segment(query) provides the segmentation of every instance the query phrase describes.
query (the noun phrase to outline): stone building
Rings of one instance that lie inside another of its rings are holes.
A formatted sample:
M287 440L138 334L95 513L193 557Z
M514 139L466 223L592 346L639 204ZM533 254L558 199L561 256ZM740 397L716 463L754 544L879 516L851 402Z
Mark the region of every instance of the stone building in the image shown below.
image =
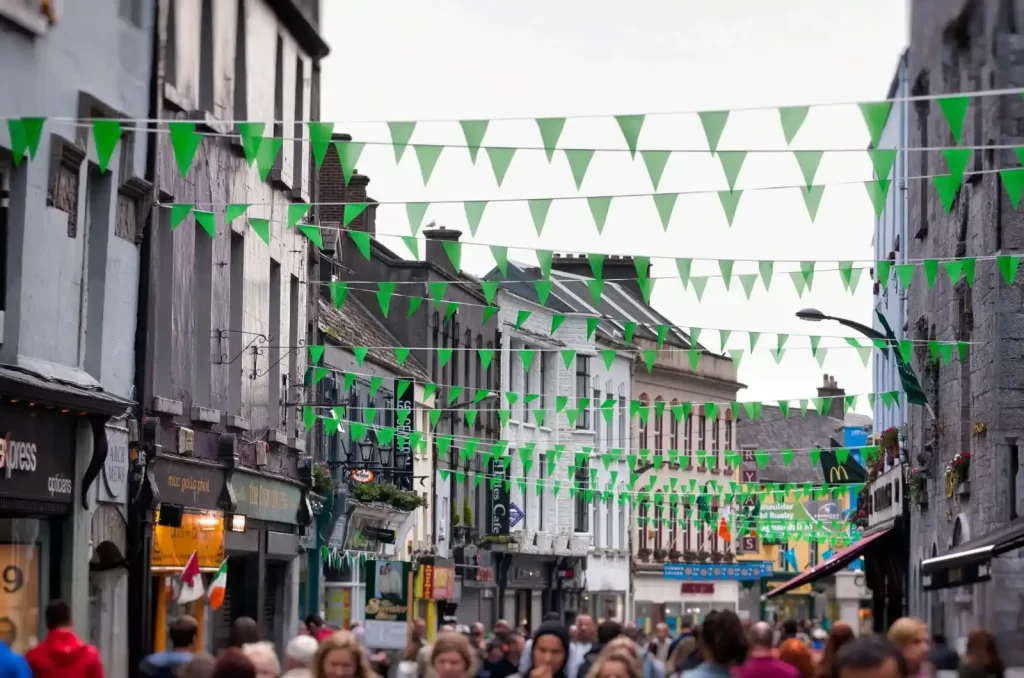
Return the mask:
M147 180L150 136L129 122L104 171L87 118L104 117L133 120L148 118L154 13L153 3L96 0L89 2L0 2L0 239L0 432L0 455L7 475L0 488L0 567L14 577L5 608L5 642L22 654L46 633L42 610L52 598L68 602L77 634L100 647L107 675L128 675L128 578L122 559L134 557L128 548L126 515L129 427L137 356L134 349L142 242L151 186Z
M170 574L176 574L195 551L205 577L229 560L225 602L215 611L202 600L189 611L203 620L203 649L215 651L226 644L231 622L242 615L258 620L263 636L281 645L297 633L305 552L311 539L310 473L302 415L308 339L315 321L307 292L315 248L300 228L289 228L290 206L316 202L316 183L306 122L319 116L319 62L329 51L318 31L321 10L319 0L161 0L155 3L158 41L151 88L156 100L148 118L195 122L203 137L187 174L180 173L169 134L151 134L151 173L158 202L144 244L138 391L143 416L142 437L148 464L135 514L141 519L136 536L144 557L133 557L130 623L132 666L138 666L137 654L163 648L167 620L182 612L164 592ZM258 162L248 163L240 134L242 121L263 121ZM192 214L172 228L170 204L188 204L211 215L209 230ZM227 221L228 204L243 205L244 215Z
M920 281L910 286L907 321L909 338L970 342L968 353L943 365L931 358L925 345L916 348L914 363L935 417L921 407L908 408L908 447L911 465L920 468L927 480L920 494L911 488L910 611L962 649L969 630L981 625L996 635L1003 660L1008 666L1024 666L1024 562L1018 550L1024 528L1018 517L1024 507L1018 448L1024 429L1021 393L1024 388L1024 284L1006 285L994 260L981 258L1019 253L1024 244L1024 214L1014 210L995 170L1021 166L1012 151L974 151L952 208L946 214L931 182L909 181L909 236L904 244L910 260L979 257L973 285L962 277L954 284L942 276L931 289ZM1024 1L981 2L964 0L915 0L912 4L912 28L907 67L911 95L926 96L1024 86L1020 54L1024 51ZM962 132L965 146L1024 143L1024 100L1015 95L972 97ZM910 148L954 146L949 126L935 101L920 100L910 114ZM941 153L911 152L909 176L933 175L948 171ZM970 470L961 482L947 482L947 467L959 452L971 452Z

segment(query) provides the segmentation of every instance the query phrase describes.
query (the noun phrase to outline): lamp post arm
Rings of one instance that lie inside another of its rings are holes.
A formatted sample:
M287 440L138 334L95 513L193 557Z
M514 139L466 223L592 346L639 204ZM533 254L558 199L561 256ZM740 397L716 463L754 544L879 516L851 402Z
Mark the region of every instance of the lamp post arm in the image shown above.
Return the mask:
M889 340L886 335L873 328L854 321L843 318L830 316L826 316L826 319L832 320L857 331L872 339L878 339Z

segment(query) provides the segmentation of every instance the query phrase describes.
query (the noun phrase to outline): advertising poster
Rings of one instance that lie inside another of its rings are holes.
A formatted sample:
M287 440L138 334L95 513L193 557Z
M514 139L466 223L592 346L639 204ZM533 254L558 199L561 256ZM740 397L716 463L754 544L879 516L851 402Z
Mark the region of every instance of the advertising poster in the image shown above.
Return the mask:
M411 595L409 588L409 577L411 570L411 563L394 560L379 560L366 562L365 580L366 584L365 631L364 642L369 649L403 649L406 645L408 606Z

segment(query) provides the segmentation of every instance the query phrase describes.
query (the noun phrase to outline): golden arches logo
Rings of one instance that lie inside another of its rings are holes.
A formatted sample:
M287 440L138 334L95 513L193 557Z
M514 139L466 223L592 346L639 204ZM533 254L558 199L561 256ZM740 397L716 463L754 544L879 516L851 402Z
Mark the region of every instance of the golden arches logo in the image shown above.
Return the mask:
M848 482L849 478L848 472L846 468L842 466L833 466L829 472L829 482L834 483L840 480Z

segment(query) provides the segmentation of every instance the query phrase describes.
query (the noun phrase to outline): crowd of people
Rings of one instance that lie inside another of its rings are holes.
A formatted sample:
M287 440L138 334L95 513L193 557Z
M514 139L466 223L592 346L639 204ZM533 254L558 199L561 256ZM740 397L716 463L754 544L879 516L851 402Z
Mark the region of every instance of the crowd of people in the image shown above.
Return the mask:
M523 626L515 629L500 619L490 634L480 622L461 632L453 625L445 624L431 643L423 619L410 622L406 650L395 654L367 649L361 625L348 630L329 629L316 614L307 618L279 658L274 644L263 639L256 621L245 616L234 621L227 647L214 656L196 651L199 626L189 615L176 618L169 627L170 649L155 653L144 659L139 672L147 678L934 678L938 671L957 671L961 678L1005 678L993 635L981 628L970 633L963 658L939 636L929 638L926 624L913 618L898 619L885 635L857 636L847 623L834 623L820 649L812 641L809 627L791 620L777 626L743 620L731 611L712 611L697 625L685 617L678 634L672 634L667 624L658 623L648 638L634 623L609 620L596 624L590 615L578 615L575 625L567 626L552 612L532 634ZM16 678L104 678L99 651L74 635L68 605L56 600L45 609L47 637L22 658L0 643L0 676Z

